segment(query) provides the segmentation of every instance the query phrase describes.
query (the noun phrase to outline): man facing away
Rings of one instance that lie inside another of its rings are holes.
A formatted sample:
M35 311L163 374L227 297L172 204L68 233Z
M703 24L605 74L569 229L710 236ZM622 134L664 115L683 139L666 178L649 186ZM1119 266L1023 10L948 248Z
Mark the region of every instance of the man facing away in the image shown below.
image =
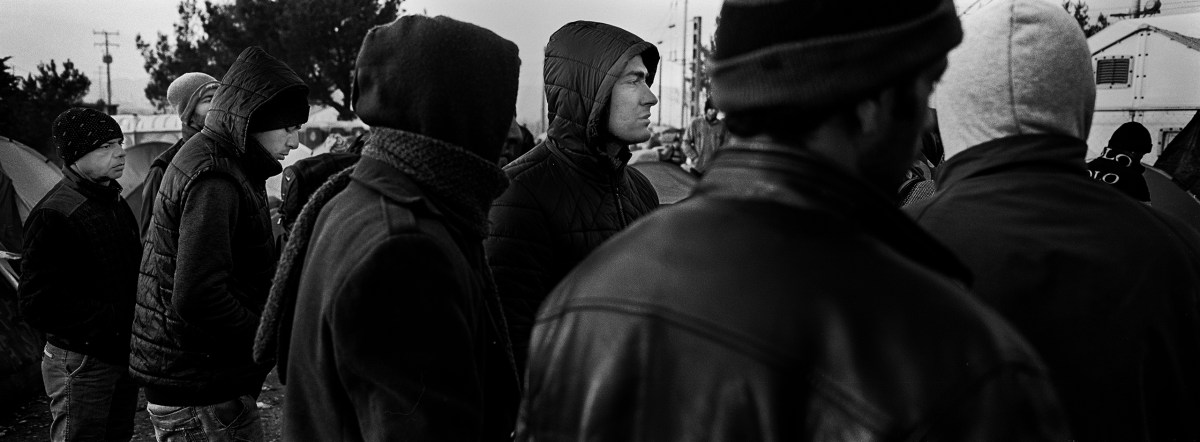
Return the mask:
M566 24L552 35L545 49L545 85L550 121L547 140L504 168L512 184L495 202L490 213L491 230L485 247L509 324L518 368L523 370L528 338L538 306L559 280L599 244L658 206L658 198L649 180L637 170L625 166L631 155L628 145L649 140L650 108L658 102L650 89L659 55L655 46L622 29L601 23L580 21Z
M150 418L159 441L194 440L261 440L263 435L255 400L270 366L254 364L251 353L254 337L275 268L275 252L264 181L282 170L278 161L298 145L298 130L308 117L307 87L289 67L255 46L243 51L224 77L202 131L184 144L165 172L155 205L154 224L144 244L129 370L144 387Z
M1114 132L1100 157L1094 159L1087 164L1089 174L1093 179L1104 183L1145 204L1151 204L1150 193L1144 176L1145 168L1141 162L1142 157L1151 151L1152 143L1150 132L1138 122L1128 122L1123 124Z
M1200 290L1198 239L1188 227L1098 181L1090 179L1084 162L1095 97L1091 52L1077 22L1056 3L1043 0L1001 0L971 13L965 20L966 42L950 55L950 68L938 88L936 108L948 160L938 168L938 194L909 210L919 223L960 256L976 275L974 292L1015 326L1045 360L1077 441L1140 441L1197 440L1200 436L1200 316L1196 306Z
M367 33L357 59L353 98L356 112L372 129L360 159L346 180L339 173L328 185L345 187L325 203L319 189L298 219L291 242L304 240L312 212L318 211L301 274L287 359L288 377L283 427L283 440L510 441L520 389L508 348L503 320L483 252L488 207L509 182L496 162L513 117L520 62L516 45L481 27L447 18L409 15Z
M1005 322L961 288L968 275L960 263L899 211L890 198L914 156L930 90L945 67L945 55L962 36L952 1L872 2L731 0L724 3L713 74L715 104L725 110L734 139L715 154L713 166L688 200L655 213L604 244L568 275L544 304L532 335L526 386L518 426L518 439L655 440L833 440L1062 441L1068 438L1045 373L1035 354Z
M53 122L53 138L64 164L64 177L31 211L26 223L19 298L22 317L32 326L47 335L41 367L45 389L51 403L51 441L127 441L132 438L138 390L128 373L130 334L137 283L137 263L140 252L137 224L130 208L120 196L121 188L116 181L123 174L125 159L122 130L113 118L94 109L74 108L61 113Z
M194 135L203 129L206 116L219 84L217 80L208 74L197 72L189 72L178 77L168 87L167 96L168 102L177 112L182 122L181 137L178 141L153 160L144 182L142 193L141 218L141 233L144 238L149 228L154 211L154 200L157 195L164 172L181 147Z
M719 147L725 144L729 134L725 122L718 118L718 110L713 103L711 97L705 100L704 115L692 121L688 129L683 145L684 151L696 171L702 173L707 171L713 155Z

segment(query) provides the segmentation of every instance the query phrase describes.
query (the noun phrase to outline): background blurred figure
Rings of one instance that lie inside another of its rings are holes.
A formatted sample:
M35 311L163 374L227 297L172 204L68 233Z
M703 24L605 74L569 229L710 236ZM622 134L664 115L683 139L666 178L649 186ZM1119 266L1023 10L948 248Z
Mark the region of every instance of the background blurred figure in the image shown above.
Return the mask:
M1084 162L1096 91L1090 50L1077 22L1056 3L1040 0L1002 0L993 2L965 17L965 44L950 54L950 67L937 89L937 106L947 159L938 172L938 194L909 210L916 220L959 255L976 274L974 289L977 296L1010 320L1044 358L1069 418L1075 441L1144 441L1195 440L1200 437L1200 353L1200 239L1187 227L1087 176Z
M711 166L689 199L649 215L596 250L557 286L540 311L531 341L527 382L518 428L518 440L661 441L671 440L830 441L919 440L969 441L1068 440L1051 388L1035 354L1005 322L960 288L970 277L963 265L894 206L893 195L914 154L930 91L945 67L945 55L962 36L952 1L869 2L728 0L723 6L713 65L714 97L736 138L717 152Z
M545 88L551 120L547 140L503 169L513 184L493 205L490 215L491 229L486 247L510 329L518 368L523 370L530 329L541 301L564 275L601 243L658 206L658 196L646 176L626 165L631 155L628 146L650 139L650 108L658 102L648 86L653 82L659 54L655 46L620 28L601 23L581 21L566 24L553 34L545 49ZM619 72L615 75L595 75L599 72Z
M1141 158L1151 151L1152 141L1149 131L1138 122L1128 122L1121 125L1112 135L1107 146L1099 156L1087 164L1090 175L1093 179L1112 186L1123 193L1139 201L1148 204L1152 202L1144 175L1145 169L1141 162Z
M696 171L702 174L706 171L716 150L726 143L729 134L724 121L718 119L718 110L714 105L711 97L705 100L704 115L693 120L688 128L681 147Z
M148 230L154 210L154 201L157 195L164 172L181 147L194 135L203 129L207 113L210 108L219 83L216 79L206 73L190 72L180 76L169 86L167 94L168 103L176 110L182 122L182 136L176 143L154 159L145 179L142 191L141 220L140 232L144 238Z
M138 391L128 372L130 334L136 292L138 260L140 249L137 220L121 196L121 187L116 181L123 173L125 158L121 128L113 118L94 109L74 108L60 114L54 121L52 132L63 166L64 178L41 199L27 217L19 296L21 315L27 323L47 335L41 367L53 419L50 429L50 441L129 441L133 435Z

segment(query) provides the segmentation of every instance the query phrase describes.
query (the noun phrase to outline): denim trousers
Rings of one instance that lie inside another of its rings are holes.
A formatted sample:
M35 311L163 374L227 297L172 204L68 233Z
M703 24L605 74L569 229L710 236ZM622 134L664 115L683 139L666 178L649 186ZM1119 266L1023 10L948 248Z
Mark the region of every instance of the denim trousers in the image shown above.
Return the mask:
M255 400L252 396L246 395L232 400L205 406L168 406L152 404L146 406L155 430L155 435L158 442L258 442L265 440L260 416Z
M47 343L44 350L41 366L45 390L50 399L52 420L50 437L52 441L128 441L133 437L135 415L137 407L138 387L130 377L126 366L109 364L94 357L60 348Z

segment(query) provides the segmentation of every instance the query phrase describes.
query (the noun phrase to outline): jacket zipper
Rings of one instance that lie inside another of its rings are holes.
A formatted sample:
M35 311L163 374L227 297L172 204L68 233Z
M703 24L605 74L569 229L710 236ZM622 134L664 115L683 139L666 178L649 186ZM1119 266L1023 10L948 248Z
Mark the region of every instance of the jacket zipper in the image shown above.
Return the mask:
M613 182L613 188L617 206L618 210L619 220L619 230L623 230L627 224L622 201L621 196L620 188L618 180L614 179Z

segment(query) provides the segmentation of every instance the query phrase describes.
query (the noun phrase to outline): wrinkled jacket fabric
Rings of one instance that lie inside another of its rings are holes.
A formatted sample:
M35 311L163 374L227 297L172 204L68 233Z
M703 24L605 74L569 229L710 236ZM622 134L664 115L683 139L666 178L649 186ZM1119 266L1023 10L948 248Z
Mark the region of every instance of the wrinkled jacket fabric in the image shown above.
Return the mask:
M282 63L256 48L244 52L224 78L202 131L182 146L163 176L152 224L144 243L130 367L134 377L146 386L147 397L156 404L185 406L216 403L246 394L256 394L270 368L253 363L252 347L258 320L270 286L276 258L265 189L265 178L280 173L281 167L247 132L249 118L260 105L287 89L304 87L303 82ZM180 219L195 183L216 177L234 183L236 194L220 195L236 206L237 219L233 221L229 256L214 256L204 250L178 250L179 233L189 220ZM221 262L225 272L205 277L206 284L184 292L176 291L176 281L186 269L177 267L178 257L186 253ZM186 303L194 304L197 296L203 296L205 323L185 320L176 306Z
M652 73L658 56L654 46L623 30L603 24L575 22L558 31L546 47L545 75L550 123L546 140L504 168L512 184L493 204L489 217L492 226L485 245L509 326L518 366L522 370L530 331L538 307L550 290L579 262L602 242L658 206L658 198L649 180L636 169L625 167L631 154L624 147L615 158L604 153L603 136L611 90L625 64L634 56L652 57L645 62Z
M939 193L910 210L918 222L951 248L975 271L974 293L1008 319L1030 340L1050 369L1078 441L1133 441L1196 440L1200 433L1200 312L1196 308L1200 295L1200 238L1180 222L1089 178L1084 163L1086 144L1081 139L1063 136L1029 135L1010 137L979 145L945 162L938 171Z
M121 366L127 364L140 249L136 221L130 208L120 197L121 188L114 181L109 185L101 185L84 178L68 167L64 169L64 177L31 211L25 225L24 257L21 261L19 296L20 313L26 322L46 335L47 340L58 347L98 358L110 364Z
M541 309L532 337L526 386L518 428L518 440L805 440L822 441L929 440L962 441L1067 440L1055 399L1037 356L1003 320L969 296L961 284L970 277L958 261L871 188L793 147L735 141L721 150L691 198L647 217L597 250L560 284Z
M509 440L519 388L505 349L495 345L500 328L492 320L483 297L492 295L480 237L457 229L415 183L393 167L372 158L361 158L352 174L350 184L323 208L314 228L297 300L289 358L284 437L289 440L419 440L424 441Z

